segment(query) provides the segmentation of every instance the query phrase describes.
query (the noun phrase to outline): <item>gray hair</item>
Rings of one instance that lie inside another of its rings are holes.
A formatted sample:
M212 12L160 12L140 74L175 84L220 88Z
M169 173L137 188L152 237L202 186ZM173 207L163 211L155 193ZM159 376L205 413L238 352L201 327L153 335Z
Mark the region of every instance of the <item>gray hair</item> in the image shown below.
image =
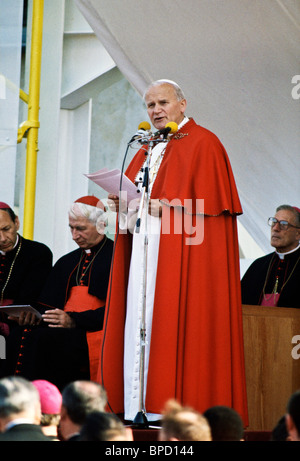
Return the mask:
M23 378L14 376L11 376L0 379L0 417L5 418L25 412L28 414L28 417L33 417L35 413L37 406L40 406L40 398L37 388L30 382Z
M280 211L281 210L286 210L292 212L295 217L296 224L294 224L298 227L300 227L300 212L294 207L290 205L284 204L285 205L281 205L276 208L276 212Z
M87 219L93 224L96 226L102 222L106 222L107 218L106 213L102 208L96 207L79 202L74 202L71 206L69 210L69 216L74 219L78 218L83 217Z
M143 96L143 100L145 100L145 98L149 90L153 87L159 86L164 84L168 84L172 86L174 89L178 101L180 101L183 99L185 99L185 96L182 90L179 85L175 82L171 80L165 79L159 79L161 80L157 80L151 83L146 89Z

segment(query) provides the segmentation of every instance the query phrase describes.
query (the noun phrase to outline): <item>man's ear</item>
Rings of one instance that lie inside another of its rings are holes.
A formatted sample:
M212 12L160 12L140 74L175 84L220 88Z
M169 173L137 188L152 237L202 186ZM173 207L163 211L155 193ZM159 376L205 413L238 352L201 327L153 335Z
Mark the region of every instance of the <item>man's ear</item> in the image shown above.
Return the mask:
M0 417L0 433L5 431L6 423L7 423L3 418L3 421Z
M67 415L67 411L64 405L61 406L60 416L61 420L65 418Z
M298 433L294 422L292 417L288 414L287 414L285 418L287 431L289 435L287 439L287 440L291 440L291 441L299 439L298 438Z

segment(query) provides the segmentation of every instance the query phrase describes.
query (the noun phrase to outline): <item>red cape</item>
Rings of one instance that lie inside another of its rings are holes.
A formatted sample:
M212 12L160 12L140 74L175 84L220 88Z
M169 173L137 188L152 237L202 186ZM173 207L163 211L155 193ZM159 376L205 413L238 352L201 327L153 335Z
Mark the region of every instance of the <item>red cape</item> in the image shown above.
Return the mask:
M236 218L242 211L232 171L225 149L214 134L199 126L191 119L169 142L150 197L170 201L176 198L183 204L185 199L204 199L204 238L201 245L186 245L186 232L177 235L172 228L170 234L161 234L154 306L146 401L146 412L160 413L167 399L176 398L185 405L189 405L201 412L214 405L226 405L234 408L242 417L246 426L248 421L244 359L238 244ZM113 267L104 327L104 343L101 372L98 377L107 390L110 408L116 413L123 413L123 350L127 287L132 237L129 232L117 236ZM125 173L133 181L145 158L144 150L140 150L133 160ZM178 213L179 208L170 207L171 218ZM186 206L186 213L195 212L195 202L192 207ZM179 214L179 219L185 220L185 214Z

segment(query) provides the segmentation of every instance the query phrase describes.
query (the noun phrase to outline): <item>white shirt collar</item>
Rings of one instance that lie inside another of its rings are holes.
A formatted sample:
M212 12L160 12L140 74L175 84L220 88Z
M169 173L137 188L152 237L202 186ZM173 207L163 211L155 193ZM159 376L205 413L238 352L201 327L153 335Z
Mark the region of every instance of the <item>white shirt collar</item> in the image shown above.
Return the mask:
M34 424L32 420L25 418L17 418L11 421L5 426L5 430L7 430L17 425L24 424Z
M189 120L190 119L186 116L184 116L184 118L178 126L178 129L181 129Z
M284 253L279 253L276 249L276 252L278 256L280 259L284 259L285 256L292 253L296 251L300 248L300 242L297 247L292 250L289 251Z

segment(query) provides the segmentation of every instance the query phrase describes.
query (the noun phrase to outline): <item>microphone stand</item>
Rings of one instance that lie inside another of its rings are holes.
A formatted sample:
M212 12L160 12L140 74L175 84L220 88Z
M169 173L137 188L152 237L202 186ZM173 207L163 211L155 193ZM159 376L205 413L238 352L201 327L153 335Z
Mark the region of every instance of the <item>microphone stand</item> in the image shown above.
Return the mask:
M149 170L153 144L153 141L149 140L149 149L146 164L144 169L144 173L142 189L142 196L138 215L136 225L136 232L139 233L141 224L141 217L144 206L144 202L146 204L144 246L144 262L143 285L143 297L142 314L140 330L140 352L139 381L139 410L133 421L133 425L140 427L148 427L148 422L146 414L144 399L145 381L144 377L145 365L146 332L146 301L147 279L147 270L148 248L148 227L147 225L148 221L147 217L149 204Z
M144 246L144 262L143 285L143 298L142 315L140 331L140 353L139 382L139 410L133 421L133 425L140 428L149 426L146 412L144 399L145 381L144 373L145 369L145 359L146 337L146 306L147 274L148 244L148 220L149 198L149 179L150 161L152 153L152 149L155 143L163 142L167 139L163 138L152 139L148 140L149 148L146 164L144 169L144 173L142 189L142 196L136 224L136 232L140 233L141 219L142 211L144 207L144 203L146 203L145 225Z

